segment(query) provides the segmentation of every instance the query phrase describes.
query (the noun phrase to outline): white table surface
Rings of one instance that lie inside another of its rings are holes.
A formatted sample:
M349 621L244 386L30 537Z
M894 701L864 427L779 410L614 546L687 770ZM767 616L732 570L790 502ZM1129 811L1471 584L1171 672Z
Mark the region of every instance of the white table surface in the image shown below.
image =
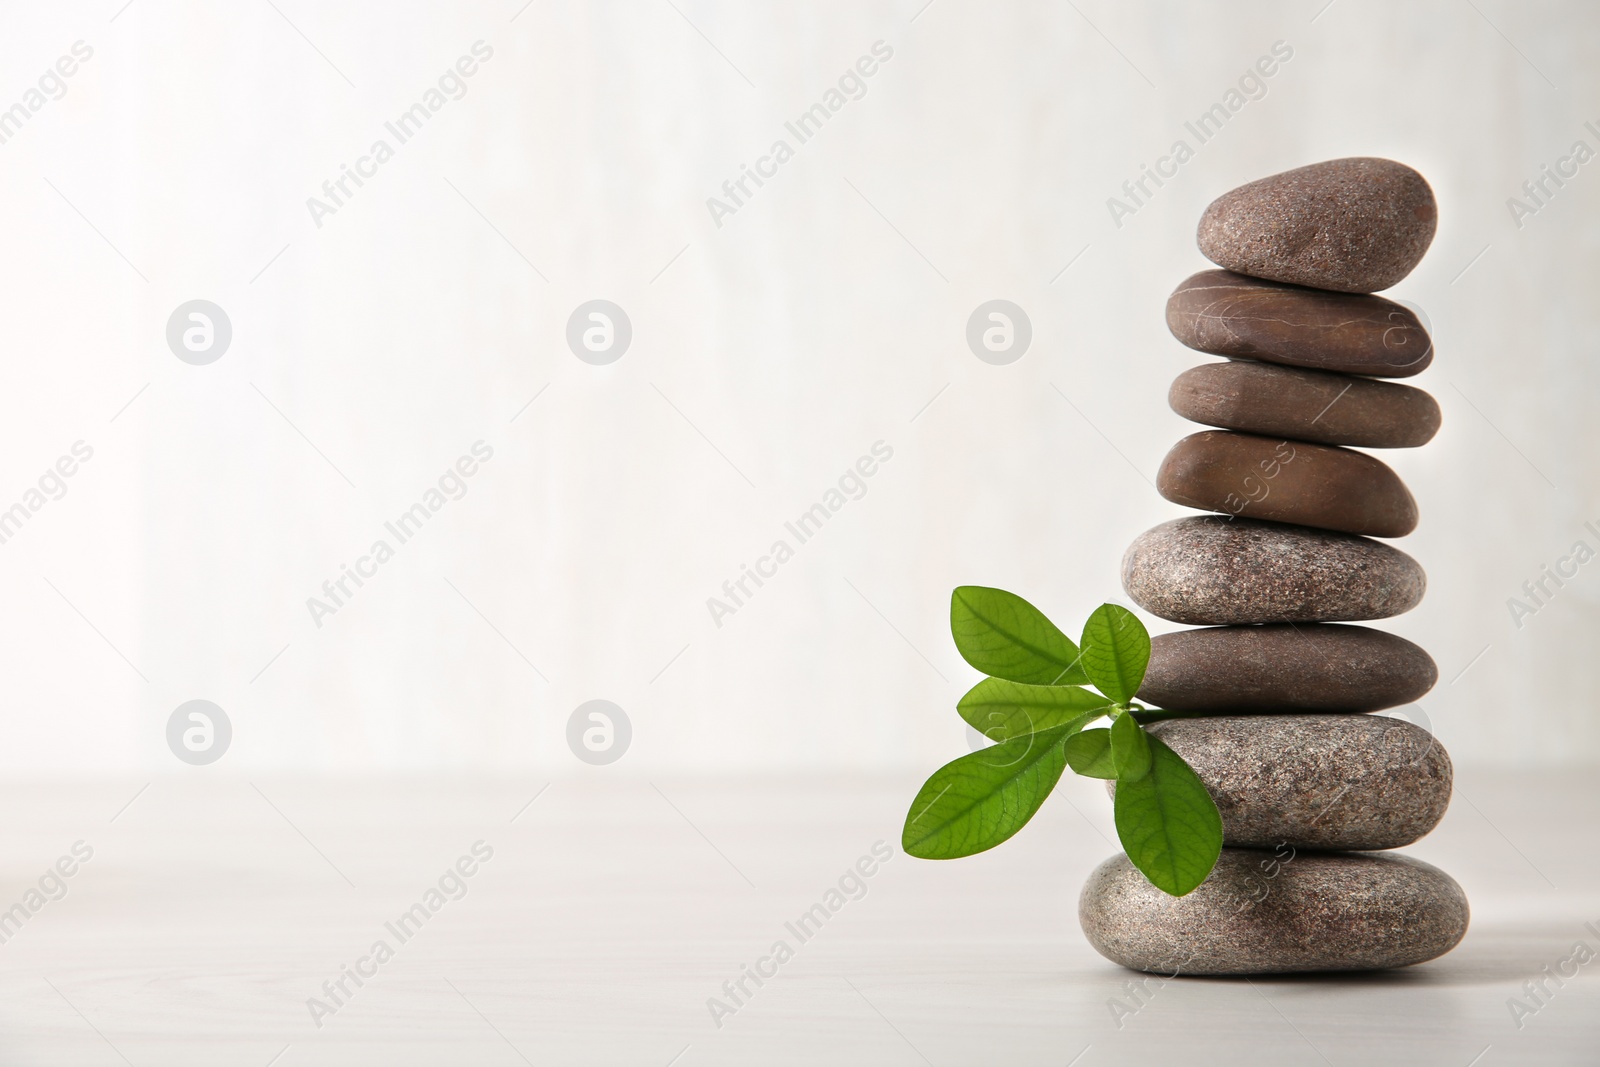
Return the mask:
M717 1064L1416 1064L1600 1064L1600 959L1516 1027L1506 1002L1581 939L1600 951L1600 860L1596 854L1600 793L1594 773L1482 775L1459 771L1457 796L1442 827L1409 852L1449 870L1467 889L1475 914L1466 942L1442 960L1400 972L1340 978L1175 981L1161 986L1119 1027L1109 1005L1133 975L1098 957L1078 930L1075 897L1089 869L1114 851L1109 805L1094 782L1068 780L1024 833L991 854L947 864L894 856L804 945L784 930L881 838L893 846L917 778L646 779L607 767L548 782L482 778L246 779L207 769L144 781L13 783L1 789L0 909L16 901L78 839L95 854L0 950L0 1063L67 1065L636 1064L653 1067ZM319 1028L306 1003L386 932L384 928L480 839L495 853L424 926ZM706 1003L780 937L797 946L794 957L719 1028Z

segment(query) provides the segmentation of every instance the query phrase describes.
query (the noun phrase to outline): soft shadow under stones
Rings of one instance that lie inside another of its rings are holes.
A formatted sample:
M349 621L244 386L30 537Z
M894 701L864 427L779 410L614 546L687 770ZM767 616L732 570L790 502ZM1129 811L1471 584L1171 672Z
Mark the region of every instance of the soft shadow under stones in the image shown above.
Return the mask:
M1333 971L1254 975L1181 975L1171 976L1192 984L1310 986L1347 989L1504 987L1515 986L1528 977L1538 975L1542 966L1567 957L1578 940L1595 941L1576 917L1568 923L1547 922L1538 924L1500 925L1478 928L1471 926L1461 944L1436 960L1401 968L1377 971ZM1170 976L1135 971L1111 964L1117 974L1145 974L1164 979Z

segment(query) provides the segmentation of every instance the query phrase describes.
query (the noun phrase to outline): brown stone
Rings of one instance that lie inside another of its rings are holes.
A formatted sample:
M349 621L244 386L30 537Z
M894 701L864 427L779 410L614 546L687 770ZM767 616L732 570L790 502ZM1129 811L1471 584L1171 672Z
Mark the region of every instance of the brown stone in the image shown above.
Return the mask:
M1169 390L1169 404L1180 415L1198 423L1281 439L1376 448L1418 447L1433 438L1441 422L1439 406L1427 392L1407 386L1349 376L1249 362L1229 362L1200 365L1180 374Z
M1413 169L1388 159L1345 158L1309 165L1246 184L1220 196L1205 210L1198 228L1199 251L1221 267L1259 278L1345 292L1366 293L1389 288L1409 274L1429 247L1437 225L1437 205L1428 183Z
M1378 296L1322 291L1264 281L1223 270L1207 270L1187 278L1169 297L1165 313L1170 331L1185 346L1209 353L1327 371L1395 378L1416 375L1432 363L1433 347L1428 333L1411 309Z
M1154 636L1146 675L1138 692L1138 700L1154 708L1216 714L1294 712L1369 712L1413 702L1428 692L1437 681L1437 665L1423 649L1397 635L1353 625L1307 623L1219 627L1185 630Z
M1454 771L1446 751L1429 732L1408 722L1382 715L1225 716L1170 720L1147 727L1187 763L1204 782L1222 816L1225 846L1275 849L1378 850L1402 847L1421 839L1439 823L1450 801Z
M1416 607L1426 590L1425 572L1412 557L1388 545L1364 537L1270 522L1207 516L1174 520L1144 532L1130 545L1122 561L1122 586L1138 605L1163 618L1196 626L1258 623L1362 621L1392 617Z
M1289 859L1273 851L1225 848L1209 878L1185 897L1172 897L1151 885L1122 853L1107 860L1092 873L1079 896L1079 922L1092 945L1106 958L1132 969L1167 975L1236 975L1385 969L1421 963L1447 953L1463 939L1471 916L1462 887L1438 868L1406 856L1356 853L1300 853Z
M1157 489L1168 500L1185 506L1235 515L1380 537L1399 537L1409 533L1417 526L1418 512L1414 499L1394 471L1375 458L1348 449L1225 431L1203 431L1180 440L1167 454L1158 472Z

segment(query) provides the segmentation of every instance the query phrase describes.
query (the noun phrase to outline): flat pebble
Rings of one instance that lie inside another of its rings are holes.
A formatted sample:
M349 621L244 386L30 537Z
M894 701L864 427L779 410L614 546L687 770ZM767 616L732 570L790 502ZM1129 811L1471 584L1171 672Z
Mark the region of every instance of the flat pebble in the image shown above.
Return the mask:
M1427 693L1437 681L1437 666L1424 649L1396 635L1356 625L1310 623L1213 627L1177 631L1153 637L1150 659L1137 699L1153 708L1218 714L1304 712L1368 712L1410 703Z
M1455 947L1464 937L1471 917L1464 892L1450 876L1430 865L1406 856L1356 853L1301 853L1287 859L1280 851L1225 848L1208 880L1181 899L1158 890L1120 853L1098 866L1084 886L1079 899L1080 924L1092 945L1107 959L1131 969L1169 975L1255 975L1303 972L1378 970L1412 965L1434 959Z
M1418 505L1394 470L1373 457L1348 449L1213 429L1191 435L1174 444L1158 470L1157 487L1162 496L1180 505L1234 515L1379 537L1401 537L1413 531L1418 523Z
M1272 522L1205 516L1172 520L1143 533L1128 548L1122 560L1122 583L1129 596L1141 607L1167 620L1194 625L1364 621L1396 616L1418 605L1426 589L1426 577L1420 565L1410 556L1386 544L1359 536Z
M1443 816L1451 798L1453 771L1447 752L1428 731L1405 721L1383 715L1231 715L1153 722L1147 729L1186 761L1207 786L1222 816L1225 846L1290 850L1385 850L1412 844L1433 830Z
M1220 267L1254 277L1329 290L1364 293L1387 289L1408 275L1428 249L1437 226L1437 205L1429 184L1414 169L1388 159L1359 157L1333 160L1301 167L1246 184L1220 196L1204 212L1197 231L1200 251Z
M1183 344L1204 352L1321 370L1381 377L1407 377L1421 372L1433 361L1433 347L1428 333L1411 309L1378 296L1314 290L1264 281L1222 270L1200 271L1180 284L1167 301L1166 316L1170 331Z
M1441 423L1440 407L1427 392L1407 386L1344 375L1243 361L1206 364L1186 370L1175 379L1169 391L1169 404L1178 415L1203 424L1280 439L1375 448L1417 447L1432 439Z

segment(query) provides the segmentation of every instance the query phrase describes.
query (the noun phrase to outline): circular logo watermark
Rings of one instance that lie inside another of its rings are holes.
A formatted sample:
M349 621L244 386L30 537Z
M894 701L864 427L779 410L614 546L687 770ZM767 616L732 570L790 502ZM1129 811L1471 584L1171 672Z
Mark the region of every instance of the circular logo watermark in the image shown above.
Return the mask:
M1420 705L1413 703L1399 707L1386 709L1377 713L1376 716L1401 720L1419 728L1426 733L1428 739L1425 749L1411 758L1409 765L1414 766L1427 757L1438 743L1434 735L1430 718ZM1383 742L1385 746L1393 745L1404 746L1407 754L1411 754L1409 740L1404 738L1401 731L1392 728L1386 732Z
M991 746L994 742L969 724L966 728L966 736L969 748L973 752Z
M1032 332L1031 321L1021 307L1011 301L995 299L979 305L969 318L966 329L966 338L970 349L980 360L993 365L1005 365L1015 362L1023 356L1031 343Z
M177 758L190 765L207 765L221 758L230 746L232 732L229 718L220 706L210 701L197 699L185 702L175 709L167 722L166 735L169 747Z
M1413 703L1402 706L1386 709L1375 714L1379 716L1400 719L1408 722L1432 734L1433 732L1431 720L1424 710L1420 705Z
M631 342L631 322L621 307L611 301L596 299L581 304L570 316L566 328L566 338L570 349L579 359L592 365L606 365L614 362L623 356Z
M605 765L615 762L622 757L630 746L632 733L630 720L621 707L609 700L595 699L580 704L569 716L566 733L569 747L577 758L592 765Z
M1401 311L1390 311L1387 317L1392 326L1385 330L1382 339L1384 347L1390 350L1391 355L1410 355L1410 359L1405 365L1415 364L1430 357L1434 353L1431 320L1421 306L1409 300L1388 298L1413 313L1424 334L1418 339Z
M1415 315L1425 331L1431 336L1433 331L1430 318L1420 304L1410 300L1391 297L1386 297L1391 301L1407 308Z
M185 302L173 311L167 323L166 336L169 347L178 358L191 365L207 365L222 357L231 343L231 322L225 311L213 302L198 299Z

